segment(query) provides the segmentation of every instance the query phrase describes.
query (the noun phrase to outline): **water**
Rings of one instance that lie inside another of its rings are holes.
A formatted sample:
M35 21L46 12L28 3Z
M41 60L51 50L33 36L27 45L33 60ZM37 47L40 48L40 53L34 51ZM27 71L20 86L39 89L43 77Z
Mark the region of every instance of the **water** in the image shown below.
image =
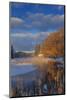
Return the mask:
M25 63L25 64L19 62L30 61L32 61L32 59L35 60L35 57L34 59L30 57L27 58L16 58L12 60L11 59L10 72L10 76L14 76L22 74L23 75L33 71L36 71L37 69L34 64L29 63ZM48 58L43 59L46 61L53 60L58 61L60 60ZM60 61L61 62L62 62L61 58ZM44 60L42 59L41 57L42 61ZM17 62L18 62L18 63L17 64Z
M17 64L14 62L12 62L10 66L10 76L23 75L33 71L36 71L36 66L35 68L33 64ZM17 59L17 61L21 61L23 59Z
M52 59L54 58L44 58L44 59L40 57L38 58L36 57L32 58L28 57L30 58L20 58L11 60L10 73L10 77L11 75L10 80L11 84L10 85L11 91L10 93L11 97L26 96L32 96L41 95L54 94L58 94L58 90L57 89L59 84L59 88L63 91L61 91L61 95L64 91L64 75L63 68L65 67L59 68L61 69L57 68L59 69L54 68L56 69L52 68L54 67L58 67L58 65L56 65L56 66L50 63L50 65L48 64L47 67L45 63L43 64L42 65L42 61L44 61L48 63L49 60L50 61L54 61L58 62L59 60L56 59L58 58ZM31 62L34 62L32 61L37 61L39 62L35 65L33 64L35 63L31 64ZM40 61L41 63L41 65L38 64ZM62 59L60 59L60 62L62 62ZM55 71L57 70L57 75ZM59 66L60 67L60 63ZM63 64L61 65L63 66ZM49 70L49 74L48 72ZM61 74L58 74L59 73Z

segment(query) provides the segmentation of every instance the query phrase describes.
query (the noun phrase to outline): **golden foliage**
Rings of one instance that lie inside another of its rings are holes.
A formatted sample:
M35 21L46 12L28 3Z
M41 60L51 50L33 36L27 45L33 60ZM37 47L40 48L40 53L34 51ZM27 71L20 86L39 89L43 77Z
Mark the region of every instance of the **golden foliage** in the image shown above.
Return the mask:
M40 51L43 55L44 53L44 56L64 56L64 29L60 29L62 30L56 32L50 33L50 34L47 38L47 39L43 41L44 42L36 47L37 48L39 49L36 49L39 54Z

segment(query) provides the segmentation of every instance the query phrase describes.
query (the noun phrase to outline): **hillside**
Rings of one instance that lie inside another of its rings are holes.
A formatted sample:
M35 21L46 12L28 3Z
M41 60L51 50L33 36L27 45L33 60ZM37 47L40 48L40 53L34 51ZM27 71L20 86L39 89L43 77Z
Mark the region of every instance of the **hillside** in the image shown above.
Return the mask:
M17 58L28 57L32 57L34 53L30 53L19 51L17 52L15 52L15 57Z
M44 55L45 56L50 57L63 56L64 56L64 29L62 29L56 32L52 33L50 33L50 35L46 38L47 39L43 41L42 44L36 46L36 54L39 54L40 53Z

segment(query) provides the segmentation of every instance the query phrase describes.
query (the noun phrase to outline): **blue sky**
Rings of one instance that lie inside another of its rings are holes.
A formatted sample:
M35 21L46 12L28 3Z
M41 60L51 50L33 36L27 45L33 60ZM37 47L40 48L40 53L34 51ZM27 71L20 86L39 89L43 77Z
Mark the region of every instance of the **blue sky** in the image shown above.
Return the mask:
M12 43L13 44L15 49L18 50L33 50L33 49L35 45L36 44L41 43L49 34L51 32L59 30L59 29L64 27L64 6L60 5L43 5L45 4L41 5L39 4L19 3L12 2L11 4L10 2L10 25L11 23L10 27L10 31Z

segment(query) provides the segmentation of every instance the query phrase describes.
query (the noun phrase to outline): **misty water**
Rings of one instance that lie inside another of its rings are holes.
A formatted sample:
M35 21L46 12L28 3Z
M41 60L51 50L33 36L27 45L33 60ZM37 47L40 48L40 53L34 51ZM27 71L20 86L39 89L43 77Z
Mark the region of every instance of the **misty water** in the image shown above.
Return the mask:
M18 59L15 59L12 61L10 65L10 76L23 75L33 71L35 72L37 70L36 66L34 64L31 64L29 63L29 64L17 64L16 62L19 62L22 61L27 58L18 58ZM28 58L31 59L31 58ZM15 61L17 61L15 62ZM13 62L14 61L14 62Z
M31 61L32 58L28 57L29 58L16 58L11 61L10 66L10 76L14 76L22 74L22 75L28 73L32 71L38 70L38 66L34 64L29 63L27 64L28 63L24 64L23 64L19 62L27 61ZM43 60L47 61L49 60L53 60L55 59L48 58ZM56 61L62 61L62 58L58 58L60 59L56 59ZM17 62L18 62L18 63L17 64ZM19 65L19 63L20 63L20 64ZM36 66L37 66L37 67L36 68Z
M42 65L27 63L22 63L25 61L30 61L28 60L32 61L34 59L32 58L28 57L30 58L20 58L16 59L18 58L15 59L15 58L11 60L10 66L10 70L11 86L11 96L26 96L41 95L46 95L43 93L47 93L50 91L47 89L47 85L49 88L50 84L48 81L48 79L51 75L52 74L47 74L47 73L45 69L46 68L48 69L48 65L47 68L45 63L44 65L40 64ZM57 84L55 80L53 80L51 84L51 90L52 92L50 93L55 94L57 94L57 90L56 92L54 88L57 88L55 84ZM60 84L64 85L64 79L62 76L60 80L59 79L59 84L62 83ZM61 61L64 59L53 59L57 61ZM47 61L52 60L54 60L49 58L47 59L43 59L45 60L49 60ZM50 70L48 71L50 72L52 71L50 67L53 65L49 65ZM62 65L61 70L62 71L64 66L65 65ZM40 57L39 62L41 62L41 58ZM16 94L13 93L16 92ZM54 65L53 67L55 67ZM46 76L47 75L47 78Z

